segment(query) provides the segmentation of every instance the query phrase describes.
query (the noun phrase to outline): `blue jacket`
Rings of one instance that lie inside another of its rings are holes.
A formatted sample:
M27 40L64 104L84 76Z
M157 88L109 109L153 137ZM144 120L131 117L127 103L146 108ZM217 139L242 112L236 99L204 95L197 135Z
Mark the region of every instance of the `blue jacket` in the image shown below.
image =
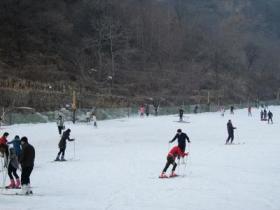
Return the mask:
M21 153L21 149L20 138L16 138L11 141L6 144L13 144L13 146L15 150L16 156L17 154L18 158Z

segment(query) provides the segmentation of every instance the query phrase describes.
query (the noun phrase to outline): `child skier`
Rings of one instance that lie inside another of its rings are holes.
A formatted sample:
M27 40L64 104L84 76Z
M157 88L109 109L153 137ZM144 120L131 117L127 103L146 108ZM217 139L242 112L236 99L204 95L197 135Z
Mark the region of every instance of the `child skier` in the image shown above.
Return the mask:
M15 149L15 152L19 160L19 158L21 153L21 149L20 138L17 134L13 140L8 142L7 144L12 144L14 149Z
M68 128L65 132L64 131L60 141L58 145L60 150L59 151L55 160L56 161L65 161L64 157L66 148L66 140L70 141L74 141L74 139L70 139L70 134L71 130L69 129ZM61 154L62 154L61 159L59 159L60 155Z
M165 174L168 168L172 163L173 166L172 171L169 177L171 177L178 176L175 174L175 170L177 166L177 165L175 161L177 157L183 157L188 155L188 153L184 153L179 147L180 146L174 146L169 152L167 156L167 161L165 166L159 178L168 178L168 176Z
M6 187L7 189L16 188L20 188L20 180L18 175L17 172L16 172L19 167L18 157L17 157L15 148L11 147L9 150L8 163L9 161L8 168L8 175L10 179L10 184L7 186ZM15 181L14 179L15 177Z

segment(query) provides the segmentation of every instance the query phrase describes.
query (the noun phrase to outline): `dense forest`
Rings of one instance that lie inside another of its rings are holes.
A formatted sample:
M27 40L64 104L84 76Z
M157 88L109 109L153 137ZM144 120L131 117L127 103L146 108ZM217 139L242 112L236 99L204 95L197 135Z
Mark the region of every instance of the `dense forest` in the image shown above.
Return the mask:
M277 96L280 86L280 1L274 0L115 0L1 0L0 5L0 82L1 106L21 105L40 106L49 105L52 109L70 99L73 90L77 91L79 100L88 99L82 106L91 106L103 97L112 97L106 103L125 105L119 102L123 99L132 103L147 99L163 100L166 104L195 103L207 103L208 93L212 103L228 103L260 99L273 99ZM49 94L48 103L42 99ZM26 97L19 99L24 93ZM56 99L49 99L55 95Z

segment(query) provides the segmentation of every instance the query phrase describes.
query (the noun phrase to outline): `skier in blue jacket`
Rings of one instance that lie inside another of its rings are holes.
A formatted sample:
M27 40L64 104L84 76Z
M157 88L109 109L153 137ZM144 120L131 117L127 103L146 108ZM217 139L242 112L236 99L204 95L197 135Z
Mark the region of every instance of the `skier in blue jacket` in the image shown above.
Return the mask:
M12 141L7 142L7 144L13 144L13 148L15 149L16 156L18 157L18 160L21 153L21 149L20 138L17 134Z

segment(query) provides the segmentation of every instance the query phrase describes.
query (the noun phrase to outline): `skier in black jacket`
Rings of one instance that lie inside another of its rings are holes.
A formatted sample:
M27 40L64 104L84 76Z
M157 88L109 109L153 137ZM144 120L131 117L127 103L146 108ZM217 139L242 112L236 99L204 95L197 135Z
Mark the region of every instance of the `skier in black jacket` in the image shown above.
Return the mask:
M179 111L179 121L183 121L183 116L184 112L183 108L180 108Z
M228 137L226 141L226 144L228 144L230 139L231 139L231 142L229 143L232 143L234 139L234 129L236 129L236 127L233 127L231 120L229 120L227 124Z
M65 132L64 131L60 141L58 145L60 150L59 151L55 160L56 161L60 161L58 160L65 161L64 157L66 148L66 140L70 141L74 141L74 139L70 139L70 134L71 130L69 129L68 128ZM61 154L62 154L61 159L59 159L60 155Z
M21 141L22 152L21 153L20 158L20 162L22 170L21 179L22 190L22 194L32 194L32 192L30 188L30 176L32 172L34 166L35 154L35 150L33 146L28 143L28 141L27 137L22 137L20 141Z
M273 125L273 120L272 119L273 115L271 111L269 109L268 116L268 125L270 121Z
M185 152L186 142L187 139L188 143L191 143L189 138L185 132L184 134L180 128L179 130L178 128L177 133L171 141L168 142L171 143L175 141L177 138L178 140L178 145L182 152Z

